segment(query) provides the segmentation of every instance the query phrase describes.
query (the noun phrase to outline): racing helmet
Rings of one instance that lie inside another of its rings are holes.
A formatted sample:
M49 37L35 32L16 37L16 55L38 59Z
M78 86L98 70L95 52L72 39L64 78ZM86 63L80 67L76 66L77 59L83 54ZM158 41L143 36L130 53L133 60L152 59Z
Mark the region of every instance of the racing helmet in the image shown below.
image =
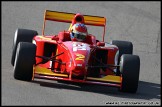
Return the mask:
M83 41L85 40L88 33L87 31L87 27L85 26L86 25L81 23L77 23L73 25L71 29L70 36L72 40Z

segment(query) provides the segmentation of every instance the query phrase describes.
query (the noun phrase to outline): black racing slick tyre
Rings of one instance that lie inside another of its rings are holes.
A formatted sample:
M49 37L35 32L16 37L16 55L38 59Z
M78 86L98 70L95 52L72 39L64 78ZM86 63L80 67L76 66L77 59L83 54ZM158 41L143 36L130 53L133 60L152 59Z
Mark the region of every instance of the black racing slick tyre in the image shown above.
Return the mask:
M19 42L19 45L18 43L16 54L14 68L14 78L19 80L30 81L32 80L33 72L33 66L35 63L36 47L36 45L31 43L25 42Z
M116 45L119 49L119 59L120 61L120 57L124 54L133 54L133 46L132 42L127 41L113 40L111 42L112 45Z
M19 28L15 31L15 35L13 41L13 45L12 49L13 47L12 51L11 64L14 65L15 60L15 56L18 43L21 42L28 42L32 43L32 40L34 36L38 35L37 31L25 29L19 29Z
M122 78L122 84L120 90L121 91L123 92L136 93L138 86L139 77L140 65L140 60L139 56L136 55L124 54L121 56L120 63L120 70Z
M133 54L133 46L132 42L127 41L113 40L109 43L116 46L117 46L119 50L119 55L118 56L117 63L118 65L120 61L120 57L124 54ZM120 75L119 68L117 68L117 70L116 75Z

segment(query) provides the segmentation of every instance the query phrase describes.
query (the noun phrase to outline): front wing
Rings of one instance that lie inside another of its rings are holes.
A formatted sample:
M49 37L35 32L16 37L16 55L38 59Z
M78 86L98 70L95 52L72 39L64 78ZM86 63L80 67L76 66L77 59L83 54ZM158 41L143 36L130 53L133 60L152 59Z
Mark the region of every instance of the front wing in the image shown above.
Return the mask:
M42 67L38 65L36 66L35 66L33 70L34 70L33 75L33 81L34 79L34 78L47 79L54 80L58 80L69 81L74 82L85 83L94 84L105 85L115 87L121 87L122 79L122 77L121 76L109 75L105 76L101 78L87 77L86 76L83 80L75 79L71 78L71 75L69 74L55 73L50 70L52 69L49 69Z

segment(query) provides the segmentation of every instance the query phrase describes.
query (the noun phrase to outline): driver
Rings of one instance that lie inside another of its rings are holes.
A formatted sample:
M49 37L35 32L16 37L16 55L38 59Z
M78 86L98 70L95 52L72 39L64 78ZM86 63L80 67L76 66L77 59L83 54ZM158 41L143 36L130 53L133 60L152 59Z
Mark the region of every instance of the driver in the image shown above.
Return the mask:
M72 41L85 41L86 38L88 34L87 30L87 26L86 28L85 24L79 23L77 23L73 25L70 31L70 37Z

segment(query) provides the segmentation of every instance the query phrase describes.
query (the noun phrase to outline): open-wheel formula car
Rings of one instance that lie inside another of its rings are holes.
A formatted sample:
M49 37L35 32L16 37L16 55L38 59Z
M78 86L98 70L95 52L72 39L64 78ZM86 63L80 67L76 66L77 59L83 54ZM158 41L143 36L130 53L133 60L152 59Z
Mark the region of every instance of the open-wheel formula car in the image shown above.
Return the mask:
M34 81L34 78L49 79L56 80L69 81L73 82L95 84L111 86L119 88L120 91L125 92L136 93L138 86L140 66L140 60L139 56L133 54L133 45L131 42L127 41L112 40L110 43L104 42L106 21L106 17L87 15L83 15L79 14L54 11L46 10L44 14L44 20L42 34L38 35L37 31L25 29L17 29L15 33L13 44L13 50L12 54L11 63L14 67L14 78L19 80L30 81ZM88 34L84 42L70 40L70 34L69 30L66 31L59 31L59 33L54 35L45 35L44 33L46 22L46 20L66 23L70 23L70 29L73 24L78 23L83 23L86 25L94 26L99 27L97 26L103 27L103 31L102 40L97 40L95 34Z

